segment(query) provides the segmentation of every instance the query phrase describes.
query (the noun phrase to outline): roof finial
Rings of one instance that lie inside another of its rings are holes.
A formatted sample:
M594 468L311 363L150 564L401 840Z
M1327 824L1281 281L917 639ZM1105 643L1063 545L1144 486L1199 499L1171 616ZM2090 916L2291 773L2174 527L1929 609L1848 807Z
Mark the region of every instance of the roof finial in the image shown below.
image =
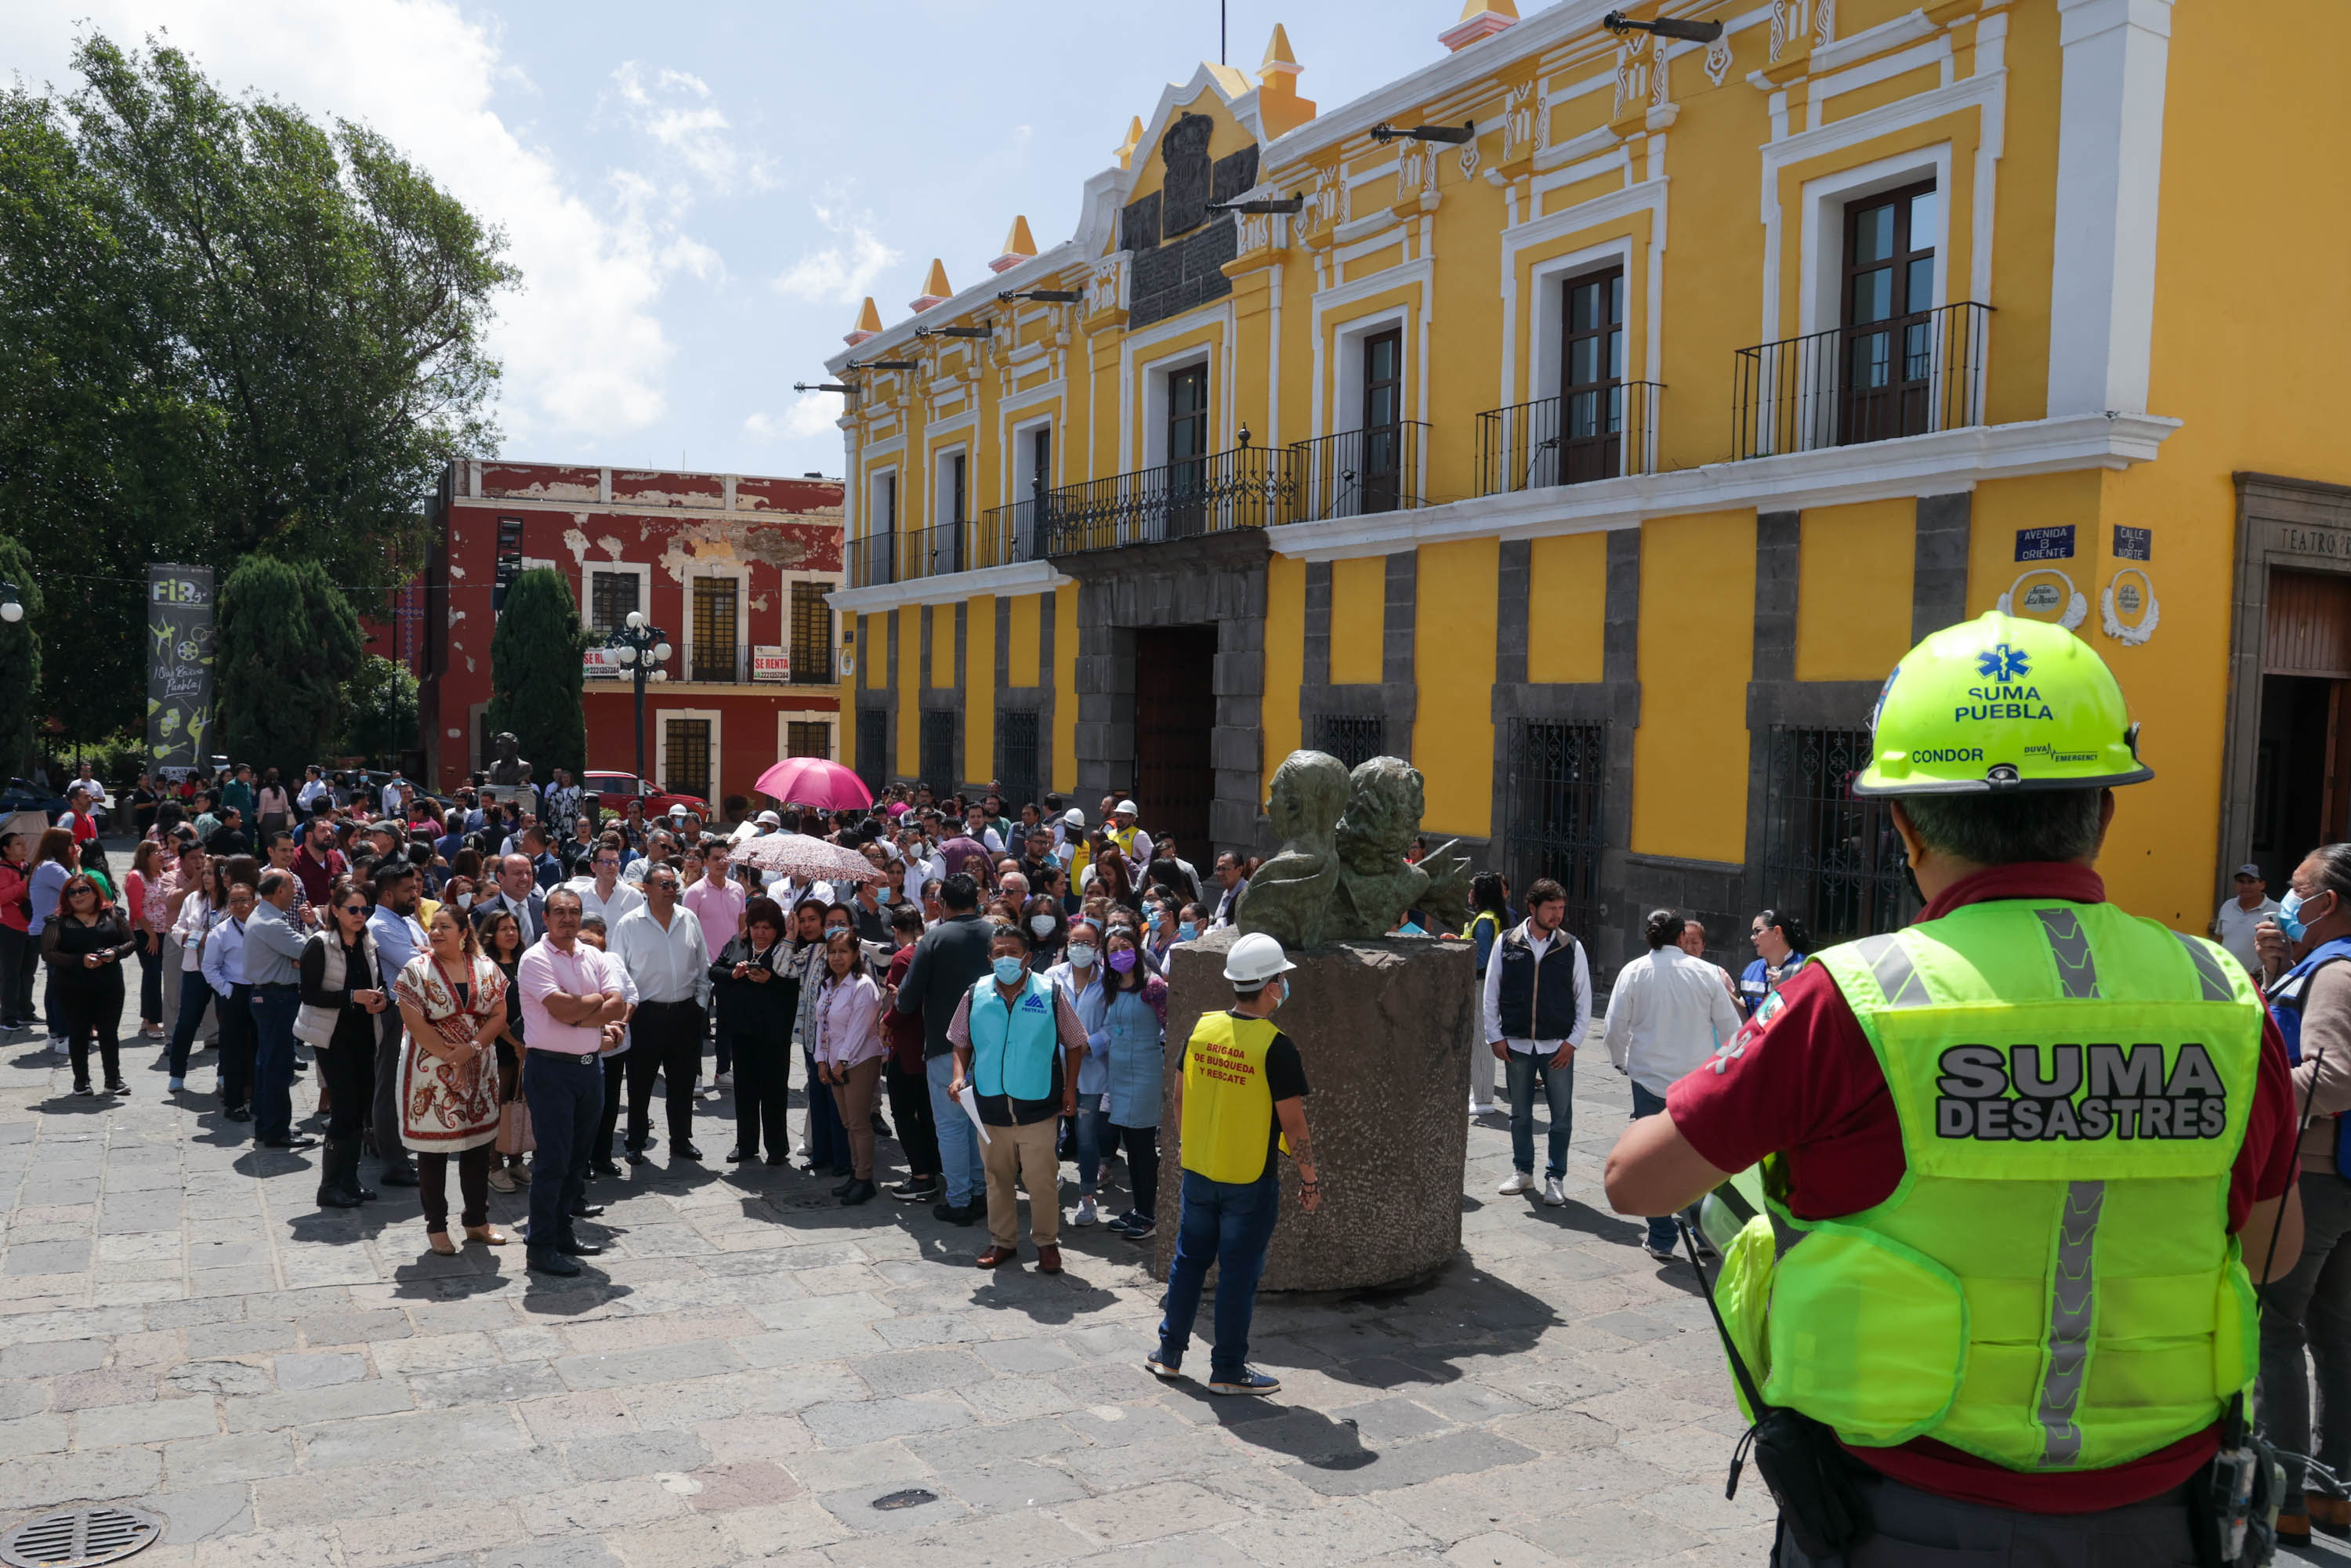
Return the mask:
M1143 124L1138 115L1131 118L1130 125L1124 140L1116 150L1115 153L1121 169L1130 169L1132 157L1143 140Z
M941 303L952 295L953 289L949 284L941 260L935 257L931 264L921 294L909 304L913 311L921 312Z
M1438 41L1450 51L1457 52L1471 44L1506 29L1520 19L1514 0L1466 0L1458 25L1438 34Z
M1035 256L1037 249L1025 215L1015 217L1004 242L1002 254L988 263L991 272L1001 273Z
M1315 102L1298 97L1296 79L1302 70L1292 50L1284 27L1277 23L1270 38L1259 73L1259 116L1263 132L1270 140L1311 120L1317 111Z
M844 336L844 341L853 347L880 332L883 325L874 299L870 296L865 298L853 330Z

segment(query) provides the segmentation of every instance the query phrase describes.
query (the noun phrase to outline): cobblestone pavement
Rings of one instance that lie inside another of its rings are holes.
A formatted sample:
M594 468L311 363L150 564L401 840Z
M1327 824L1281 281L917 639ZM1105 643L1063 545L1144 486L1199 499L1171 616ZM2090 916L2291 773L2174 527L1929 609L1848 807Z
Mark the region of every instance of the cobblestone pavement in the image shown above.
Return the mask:
M974 1270L983 1234L885 1200L844 1211L818 1179L789 1170L656 1163L596 1188L611 1249L580 1281L527 1276L519 1245L430 1255L412 1188L350 1214L315 1208L316 1154L257 1153L214 1113L212 1054L200 1057L181 1103L167 1099L159 1051L127 1047L130 1101L77 1102L42 1040L19 1037L0 1053L0 1526L76 1499L133 1499L171 1522L140 1568L468 1563L486 1568L694 1568L767 1557L797 1563L1225 1564L1762 1563L1769 1501L1754 1483L1726 1503L1721 1482L1740 1423L1687 1266L1656 1267L1597 1197L1598 1164L1625 1118L1623 1080L1605 1071L1582 1075L1566 1207L1494 1196L1510 1157L1499 1119L1473 1130L1465 1186L1465 1252L1432 1286L1381 1299L1259 1303L1253 1357L1285 1381L1273 1401L1220 1400L1144 1375L1159 1292L1133 1243L1065 1226L1066 1274ZM879 1511L874 1500L913 1488L935 1499ZM493 1196L496 1220L518 1224L521 1200ZM716 1123L700 1140L714 1160L728 1140Z

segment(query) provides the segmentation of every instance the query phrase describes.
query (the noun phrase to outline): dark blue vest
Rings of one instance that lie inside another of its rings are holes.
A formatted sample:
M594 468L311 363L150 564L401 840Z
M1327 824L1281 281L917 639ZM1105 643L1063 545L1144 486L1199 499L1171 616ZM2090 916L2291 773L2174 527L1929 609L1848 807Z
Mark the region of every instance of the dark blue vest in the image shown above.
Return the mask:
M1575 940L1562 927L1554 934L1540 965L1520 925L1503 934L1489 961L1502 963L1498 998L1499 1018L1505 1039L1562 1040L1573 1030L1577 1010L1574 991Z
M2283 975L2268 992L2268 1001L2286 1046L2291 1061L2299 1066L2303 1057L2298 1040L2310 983L2316 971L2337 960L2351 959L2351 938L2335 938L2314 949ZM2339 1116L2335 1161L2339 1174L2351 1178L2351 1116Z

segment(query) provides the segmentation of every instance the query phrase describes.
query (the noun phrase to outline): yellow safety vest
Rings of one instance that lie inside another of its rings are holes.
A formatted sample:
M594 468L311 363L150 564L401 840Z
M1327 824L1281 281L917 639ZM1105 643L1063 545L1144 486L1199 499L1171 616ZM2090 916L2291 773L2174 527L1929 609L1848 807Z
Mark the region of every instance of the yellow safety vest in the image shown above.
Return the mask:
M1203 1015L1190 1038L1184 1062L1181 1154L1182 1168L1222 1184L1247 1185L1264 1176L1274 1103L1264 1076L1267 1053L1280 1031L1270 1019L1242 1019L1226 1010Z

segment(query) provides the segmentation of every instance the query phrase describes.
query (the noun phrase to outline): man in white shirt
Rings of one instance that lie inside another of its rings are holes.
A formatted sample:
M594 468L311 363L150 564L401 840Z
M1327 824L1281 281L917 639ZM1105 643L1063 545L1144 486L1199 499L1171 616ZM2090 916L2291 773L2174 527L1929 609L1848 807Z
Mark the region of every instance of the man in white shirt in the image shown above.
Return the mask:
M1720 968L1689 956L1677 945L1686 926L1683 916L1669 909L1652 911L1645 925L1648 954L1625 965L1616 978L1603 1031L1613 1063L1632 1078L1635 1120L1664 1112L1666 1092L1675 1081L1701 1065L1741 1027ZM1649 1218L1646 1249L1661 1262L1673 1260L1677 1230L1670 1216Z
M329 793L329 787L321 777L321 771L316 765L305 768L305 779L297 795L296 801L298 810L305 815L310 814L313 803L319 796Z
M645 904L611 927L610 953L623 965L640 998L633 1014L627 1075L630 1103L625 1150L630 1164L643 1165L652 1143L650 1112L653 1077L664 1077L673 1160L699 1160L700 1152L691 1140L692 1117L703 1042L711 960L699 918L679 906L679 878L675 868L662 863L648 870L644 884Z
M390 861L379 867L373 880L375 905L369 921L387 990L396 982L402 969L419 955L429 951L427 934L415 916L420 891L416 868L404 861ZM381 1186L413 1186L419 1182L412 1158L399 1136L400 1121L399 1056L403 1026L398 1008L389 1008L378 1016L379 1040L375 1056L371 1137L383 1166L377 1178Z
M2263 968L2255 948L2254 929L2261 922L2280 910L2278 902L2267 897L2265 878L2259 865L2249 862L2239 867L2234 875L2236 896L2220 904L2210 927L2210 934L2240 962L2258 984Z
M238 1123L250 1122L256 1037L242 954L245 928L257 900L251 886L239 882L228 891L225 911L217 913L202 940L200 971L214 998L219 1019L218 1085L225 1119Z
M1533 1188L1533 1100L1539 1091L1545 1096L1549 1115L1547 1171L1542 1200L1554 1207L1565 1204L1562 1181L1571 1133L1573 1057L1589 1027L1592 1005L1589 966L1581 944L1562 929L1566 905L1565 890L1553 879L1541 878L1528 889L1528 918L1499 938L1488 966L1482 1003L1486 1037L1497 1059L1504 1061L1510 1097L1514 1172L1498 1189L1508 1197Z
M628 1017L624 980L615 961L578 938L581 915L579 897L566 886L547 895L547 938L522 955L517 976L528 1043L522 1085L537 1142L527 1263L532 1270L569 1277L583 1271L575 1259L601 1252L601 1245L579 1240L570 1216L584 1198L587 1166L603 1103L603 1074L599 1057L606 1043L606 1028Z
M622 852L616 845L600 843L593 852L590 877L575 878L564 884L580 898L584 916L591 915L601 918L608 934L625 916L644 904L643 892L620 880Z

